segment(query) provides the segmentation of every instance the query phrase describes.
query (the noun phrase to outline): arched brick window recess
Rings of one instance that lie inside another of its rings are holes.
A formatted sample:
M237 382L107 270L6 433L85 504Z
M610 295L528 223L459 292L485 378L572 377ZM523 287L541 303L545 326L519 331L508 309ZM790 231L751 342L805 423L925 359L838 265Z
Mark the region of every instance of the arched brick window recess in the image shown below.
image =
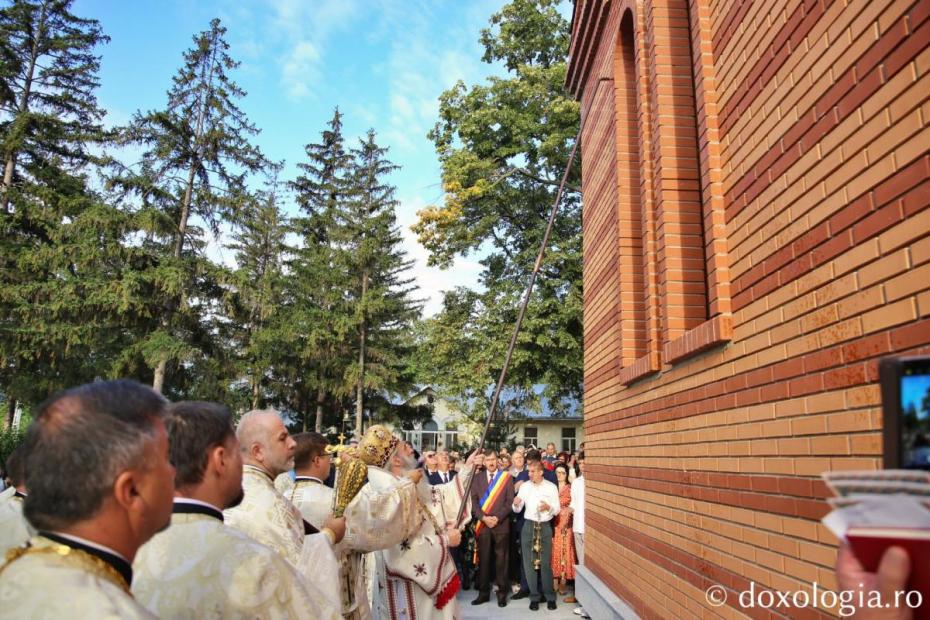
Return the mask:
M613 56L613 69L615 100L616 161L618 241L618 274L620 282L620 296L619 305L621 345L621 368L627 368L647 353L645 276L643 267L644 243L641 190L640 128L633 14L628 9L622 18Z
M718 280L724 273L715 257L721 245L723 229L715 230L713 167L720 164L715 160L716 134L707 130L711 126L716 129L716 118L709 119L707 88L713 88L713 69L710 42L704 39L700 0L666 0L649 3L646 18L646 43L650 61L650 93L653 104L652 151L657 250L656 255L664 346L662 358L665 363L675 363L730 339L730 316L722 316ZM709 263L713 270L714 281L709 280Z
M656 228L652 181L650 102L648 86L648 63L642 52L643 19L627 7L620 17L613 53L612 66L615 88L615 126L617 153L619 265L618 274L621 282L620 315L620 329L622 341L619 379L622 384L628 385L660 370L660 351L662 347L656 253Z

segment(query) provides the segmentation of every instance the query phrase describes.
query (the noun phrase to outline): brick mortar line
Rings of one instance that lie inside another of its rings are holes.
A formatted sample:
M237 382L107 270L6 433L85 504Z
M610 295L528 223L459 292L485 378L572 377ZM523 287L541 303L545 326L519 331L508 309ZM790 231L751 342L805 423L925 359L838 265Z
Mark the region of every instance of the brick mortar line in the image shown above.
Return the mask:
M750 581L741 575L689 553L675 548L662 541L640 534L632 529L610 521L596 512L592 512L590 516L593 529L613 539L638 555L643 561L665 568L699 589L704 591L711 585L722 585L730 589L733 593L749 589ZM818 609L811 609L816 612L818 618L834 618ZM735 597L728 597L728 605L735 609L740 610L735 604ZM660 561L651 560L649 555L655 556ZM772 590L767 586L758 583L765 589ZM615 536L608 536L608 531ZM748 610L741 610L744 614Z
M675 538L688 538L699 533L720 538L720 543L733 543L737 546L772 554L777 560L795 562L808 571L832 570L832 560L826 564L800 556L809 547L815 547L825 552L837 548L835 544L787 536L759 528L721 519L713 519L722 524L734 526L743 531L762 531L764 535L775 534L797 544L797 554L793 555L782 551L775 551L755 543L718 533L705 527L694 526L653 512L647 512L648 517L655 521L645 521L613 509L616 505L605 506L593 503L591 513L604 510L604 514L610 517L612 522L616 522L620 519L632 525L623 525L656 540L662 540L651 533L646 535L645 531L654 530L659 534ZM758 559L755 555L750 559L732 550L728 550L706 541L699 541L702 546L722 556L731 556L737 561L751 565L759 569L773 572L804 582L805 578L797 572L788 572L789 569L776 569L765 563L766 559ZM636 512L640 509L626 504L619 505L629 512ZM685 547L665 542L669 546L687 554ZM685 528L681 531L671 530L667 527L676 525ZM640 525L645 529L639 530Z

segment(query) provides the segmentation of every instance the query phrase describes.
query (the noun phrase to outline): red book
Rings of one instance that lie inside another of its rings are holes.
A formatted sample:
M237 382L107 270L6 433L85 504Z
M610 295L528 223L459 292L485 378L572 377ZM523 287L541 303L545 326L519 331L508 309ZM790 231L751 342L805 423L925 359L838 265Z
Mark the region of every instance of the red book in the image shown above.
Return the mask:
M923 604L913 612L915 620L930 620L930 552L930 529L865 527L852 527L845 533L856 557L867 571L876 573L885 550L891 546L899 546L907 551L911 564L911 571L907 587L907 591L919 591L923 598ZM901 605L906 604L902 596ZM915 602L913 594L910 601Z

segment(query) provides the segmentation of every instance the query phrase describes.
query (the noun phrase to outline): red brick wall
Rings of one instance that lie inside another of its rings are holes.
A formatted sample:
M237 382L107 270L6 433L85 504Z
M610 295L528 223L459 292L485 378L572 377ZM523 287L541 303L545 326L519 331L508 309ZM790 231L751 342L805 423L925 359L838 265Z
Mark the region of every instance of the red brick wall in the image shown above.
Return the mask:
M826 0L577 0L568 84L582 102L585 287L585 421L588 458L588 567L645 618L748 617L831 617L836 610L742 610L734 595L752 583L780 592L832 586L836 541L818 522L828 509L819 475L824 470L877 468L881 462L881 419L875 360L887 354L930 352L930 2L924 0L831 2ZM703 591L715 583L731 590L727 607L711 608Z

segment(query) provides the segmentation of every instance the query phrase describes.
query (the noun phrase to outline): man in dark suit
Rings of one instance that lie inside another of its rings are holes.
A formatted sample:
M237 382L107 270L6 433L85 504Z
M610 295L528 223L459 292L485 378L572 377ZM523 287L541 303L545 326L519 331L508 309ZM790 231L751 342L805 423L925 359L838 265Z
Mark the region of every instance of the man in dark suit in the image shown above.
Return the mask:
M471 492L473 511L477 520L478 568L478 585L479 595L471 604L476 605L489 601L492 564L496 575L498 606L506 607L509 587L508 571L509 553L510 517L514 495L513 483L509 472L498 471L497 453L490 449L485 451L484 462L485 471L477 473L471 487ZM495 484L499 485L499 492L493 492Z
M436 465L436 470L428 473L428 481L430 485L444 484L451 481L458 474L455 470L451 468L451 463L448 451L443 449L435 453Z
M437 472L440 476L440 478L443 483L451 481L458 473L452 466L450 455L448 451L443 449L437 452Z

